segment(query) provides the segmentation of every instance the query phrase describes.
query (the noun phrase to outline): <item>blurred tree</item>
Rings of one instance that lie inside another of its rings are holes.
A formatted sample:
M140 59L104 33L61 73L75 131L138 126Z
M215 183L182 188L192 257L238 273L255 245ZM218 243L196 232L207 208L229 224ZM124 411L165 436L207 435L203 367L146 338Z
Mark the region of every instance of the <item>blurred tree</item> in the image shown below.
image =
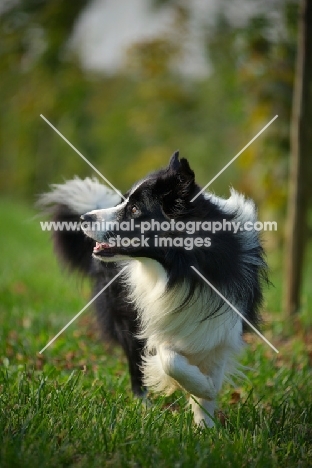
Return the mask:
M312 134L311 130L312 114L312 6L312 0L302 0L299 21L298 48L296 74L296 82L294 90L294 95L292 117L292 136L291 141L292 145L291 166L289 185L288 230L286 249L285 305L288 316L298 312L300 305L300 296L302 279L304 254L307 240L308 228L308 208L312 194L311 185L311 177L312 173L311 166Z
M220 70L219 76L221 81L227 83L228 75L219 67L227 61L222 59L220 65L216 59L214 51L219 55L219 44L227 43L227 55L235 57L234 67L241 96L240 103L244 117L243 129L246 143L272 118L278 113L278 118L242 155L236 163L243 171L243 176L240 181L240 189L248 195L252 196L261 208L262 216L271 217L277 220L283 219L286 207L288 162L290 148L289 139L290 120L296 44L296 29L297 5L292 1L270 3L271 8L265 13L252 15L243 27L232 26L222 13L215 29L208 43L210 54L215 68ZM279 18L279 27L276 27L276 14ZM281 231L278 239L282 239ZM275 8L275 15L271 14Z

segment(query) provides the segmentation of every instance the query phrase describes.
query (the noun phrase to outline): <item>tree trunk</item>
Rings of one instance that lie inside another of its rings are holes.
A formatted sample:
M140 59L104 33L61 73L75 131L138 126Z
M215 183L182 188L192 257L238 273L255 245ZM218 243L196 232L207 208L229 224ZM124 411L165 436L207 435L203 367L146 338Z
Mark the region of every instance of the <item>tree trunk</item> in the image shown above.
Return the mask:
M291 316L298 312L300 305L300 297L303 269L304 254L307 236L307 212L310 188L312 181L310 176L312 161L312 0L302 0L301 4L299 20L297 63L296 70L291 127L291 153L287 228L286 253L285 308L287 315Z

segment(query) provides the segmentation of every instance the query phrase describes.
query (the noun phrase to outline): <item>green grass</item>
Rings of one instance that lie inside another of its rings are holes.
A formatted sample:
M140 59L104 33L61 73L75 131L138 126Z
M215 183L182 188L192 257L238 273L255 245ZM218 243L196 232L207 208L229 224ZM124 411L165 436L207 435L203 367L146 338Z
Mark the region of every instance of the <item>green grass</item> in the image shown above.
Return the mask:
M247 336L248 344L242 357L242 363L253 368L247 372L248 379L237 382L236 388L226 384L220 396L221 415L214 430L193 427L185 395L178 392L168 398L149 396L150 405L132 398L125 359L119 349L110 349L98 339L91 310L87 310L61 337L40 356L38 352L83 306L89 298L90 288L87 282L61 271L53 255L48 233L42 233L33 211L22 205L7 201L1 203L0 329L0 467L7 467L204 467L312 467L311 329L298 327L295 334L284 334L285 322L279 313L270 314L270 310L278 311L281 291L280 266L273 269L272 278L276 286L267 293L264 333L281 352L277 355L255 336ZM304 291L305 313L312 306L307 284Z

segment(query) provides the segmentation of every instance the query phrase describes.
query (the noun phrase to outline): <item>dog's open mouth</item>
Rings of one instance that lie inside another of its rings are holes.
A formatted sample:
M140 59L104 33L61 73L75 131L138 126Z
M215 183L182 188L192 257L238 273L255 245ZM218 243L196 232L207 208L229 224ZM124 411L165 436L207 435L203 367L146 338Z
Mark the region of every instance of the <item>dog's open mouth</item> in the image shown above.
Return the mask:
M111 246L108 242L101 242L103 243L96 242L96 244L93 250L93 254L99 256L103 256L107 257L110 256L110 257L115 255L117 253L115 248Z

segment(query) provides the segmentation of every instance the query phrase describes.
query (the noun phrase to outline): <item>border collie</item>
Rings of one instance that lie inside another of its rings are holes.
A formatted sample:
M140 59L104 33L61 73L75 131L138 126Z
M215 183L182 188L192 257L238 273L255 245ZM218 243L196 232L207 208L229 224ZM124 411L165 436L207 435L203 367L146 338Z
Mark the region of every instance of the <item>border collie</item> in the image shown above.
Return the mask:
M255 326L260 322L259 309L262 299L262 285L266 278L266 265L258 234L252 227L256 219L256 210L253 202L233 190L229 199L220 198L210 193L201 193L188 162L175 151L168 166L153 173L137 183L122 198L95 179L74 179L53 187L51 192L41 196L41 204L52 207L54 221L81 221L82 230L54 231L55 250L68 266L86 273L94 279L94 295L99 291L126 266L123 272L95 301L96 311L105 339L117 341L122 347L128 359L133 393L143 396L146 387L168 395L180 387L189 393L195 423L212 428L217 396L226 374L235 372L235 358L243 345L242 337L244 321L198 274L192 266Z

